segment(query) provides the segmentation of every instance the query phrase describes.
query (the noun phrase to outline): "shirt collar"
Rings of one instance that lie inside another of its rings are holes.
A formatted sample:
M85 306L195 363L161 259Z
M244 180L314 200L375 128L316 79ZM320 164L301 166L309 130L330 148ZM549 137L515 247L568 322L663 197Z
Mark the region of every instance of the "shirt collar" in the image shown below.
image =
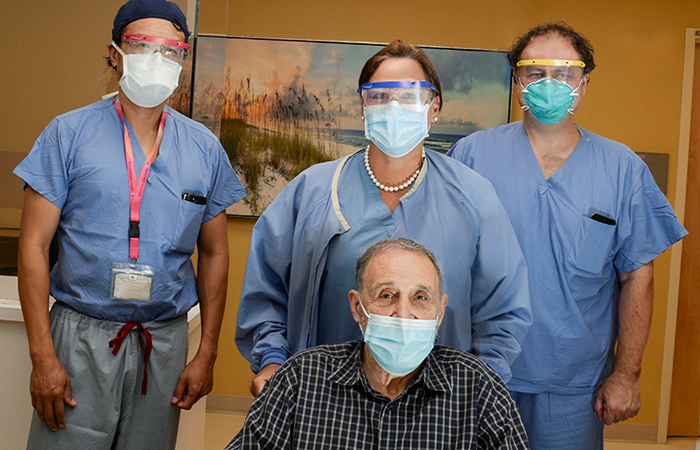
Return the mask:
M407 390L412 388L415 384L420 383L424 384L428 389L438 392L450 392L452 388L452 384L447 374L441 364L437 361L435 348L426 359L421 370L408 387ZM358 341L349 358L342 362L334 372L330 375L329 380L338 384L345 386L353 386L361 383L363 376L366 380L361 364L361 358L364 342ZM366 386L369 387L368 381Z

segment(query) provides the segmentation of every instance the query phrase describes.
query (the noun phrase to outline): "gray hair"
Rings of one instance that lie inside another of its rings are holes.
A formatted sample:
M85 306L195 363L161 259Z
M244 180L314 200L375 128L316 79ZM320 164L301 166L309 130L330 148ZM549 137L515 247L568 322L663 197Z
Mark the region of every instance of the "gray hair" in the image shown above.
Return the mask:
M364 280L364 276L366 268L371 259L387 250L394 249L399 249L419 253L429 258L437 272L439 279L439 293L443 294L444 280L443 275L436 257L433 253L424 246L412 240L404 238L394 238L392 239L387 239L377 242L368 248L357 261L355 275L356 273L357 289L362 295Z

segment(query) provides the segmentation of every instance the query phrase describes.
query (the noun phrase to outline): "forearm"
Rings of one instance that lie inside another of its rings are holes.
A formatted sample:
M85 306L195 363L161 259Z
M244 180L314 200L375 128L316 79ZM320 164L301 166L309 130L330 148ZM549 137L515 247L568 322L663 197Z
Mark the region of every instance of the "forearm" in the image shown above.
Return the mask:
M619 326L618 343L614 371L637 380L640 374L643 354L650 331L653 308L653 263L649 263L631 272L620 276L622 287L620 297L618 322Z
M198 271L197 286L202 324L201 342L197 353L216 359L220 331L226 302L228 263L228 255L211 257L204 257L200 255L198 262Z
M502 370L498 372L507 382L510 378L510 366L521 352L521 344L528 332L532 323L532 317L527 266L516 237L505 211L500 204L494 192L489 191L490 203L484 206L485 213L482 219L482 230L479 240L478 253L472 268L472 290L471 294L472 328L472 343L474 351L492 365L497 364Z
M524 263L517 270L510 273L494 284L498 287L494 290L488 292L477 311L472 317L472 351L490 365L502 378L507 383L511 377L510 366L520 354L522 342L529 330L532 323L532 318L527 273Z
M226 301L229 258L226 230L226 220L224 213L203 225L199 242L199 248L197 270L197 288L200 306L200 312L202 320L202 332L198 355L211 359L212 363L216 359L219 337Z
M18 270L18 287L21 306L28 337L30 354L33 363L55 356L50 329L48 307L50 291L50 284L48 254L48 249L22 240L19 247Z
M60 218L60 209L51 203L31 188L27 187L25 193L25 197L20 229L18 268L18 287L21 305L28 336L30 355L34 364L48 358L56 358L50 331L48 304L50 289L49 260L49 248Z

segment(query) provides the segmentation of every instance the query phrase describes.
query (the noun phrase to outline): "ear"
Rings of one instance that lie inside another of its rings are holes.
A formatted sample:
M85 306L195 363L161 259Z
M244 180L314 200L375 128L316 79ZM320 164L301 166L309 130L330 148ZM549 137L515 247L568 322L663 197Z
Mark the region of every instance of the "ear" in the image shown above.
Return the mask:
M441 97L437 96L434 100L429 113L430 114L429 121L432 123L436 122L439 115L441 104Z
M355 290L351 290L349 293L349 297L350 309L354 319L357 323L361 325L365 322L366 318L361 308L360 303L360 299L359 292Z
M584 76L581 85L580 92L580 96L583 97L585 95L588 82L590 81L589 75L588 74Z
M109 49L109 56L112 67L118 70L120 58L121 56L114 46L110 43L108 47Z
M446 307L447 302L448 298L447 294L443 294L441 298L440 313L439 317L438 328L439 328L444 318Z

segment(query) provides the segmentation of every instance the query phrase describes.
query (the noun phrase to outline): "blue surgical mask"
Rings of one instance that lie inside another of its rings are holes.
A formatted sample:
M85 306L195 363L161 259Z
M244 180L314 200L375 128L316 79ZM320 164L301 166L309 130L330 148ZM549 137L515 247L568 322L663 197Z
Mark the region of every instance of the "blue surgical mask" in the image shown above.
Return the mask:
M367 326L364 332L364 340L368 346L372 355L379 365L387 372L396 376L404 376L416 369L425 360L432 350L434 345L437 325L439 317L433 320L408 319L385 316L367 313L360 298L360 305L368 320Z
M576 91L580 88L583 78L575 90L565 83L551 78L545 78L532 83L523 88L524 98L526 105L521 107L524 110L529 110L535 118L542 123L550 125L560 122L568 113L573 115L574 111L571 107L575 97L579 95Z
M418 110L406 110L396 101L392 101L387 105L364 106L365 122L365 137L375 143L379 149L389 156L397 158L406 155L418 145L428 134L428 112L432 102L423 106Z

